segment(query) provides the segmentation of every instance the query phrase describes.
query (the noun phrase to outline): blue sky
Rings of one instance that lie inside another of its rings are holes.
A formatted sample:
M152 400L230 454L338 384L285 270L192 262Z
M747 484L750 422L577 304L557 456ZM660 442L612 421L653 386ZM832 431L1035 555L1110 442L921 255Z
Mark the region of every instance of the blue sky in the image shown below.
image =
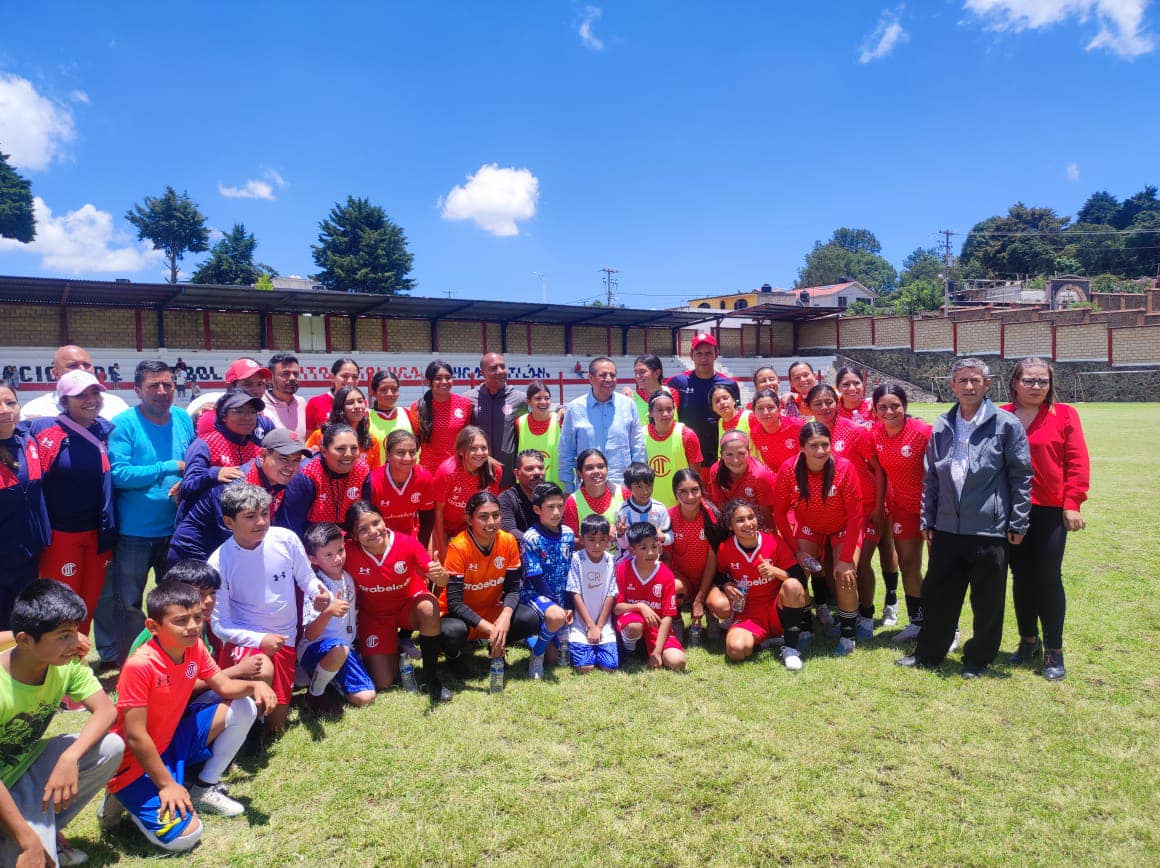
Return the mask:
M581 301L601 294L601 266L620 268L620 301L638 307L674 306L690 296L792 283L806 251L841 225L870 228L896 267L914 247L934 245L942 228L960 231L1020 200L1072 215L1091 191L1104 188L1121 197L1158 182L1160 14L1150 0L962 0L918 3L636 2L208 3L178 9L167 4L21 4L5 10L0 41L0 143L39 196L40 238L30 249L0 240L0 273L162 280L163 265L136 242L122 216L132 204L171 185L190 194L216 229L242 222L259 239L258 258L286 274L311 274L319 219L348 194L368 197L405 229L415 260L416 295L538 300L543 271L552 301ZM183 261L188 274L202 255Z

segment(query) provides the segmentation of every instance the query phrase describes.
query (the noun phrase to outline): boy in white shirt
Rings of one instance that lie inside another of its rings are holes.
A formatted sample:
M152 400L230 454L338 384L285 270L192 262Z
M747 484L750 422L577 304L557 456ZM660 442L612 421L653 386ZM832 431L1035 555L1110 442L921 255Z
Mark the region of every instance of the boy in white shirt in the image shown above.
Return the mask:
M375 686L353 644L357 632L356 585L345 569L346 553L342 529L328 521L309 526L304 536L304 546L317 577L331 595L330 604L321 612L310 602L304 601L302 613L303 640L298 662L311 679L304 705L315 713L331 715L343 713L342 703L328 695L326 688L333 682L348 702L357 707L373 704L376 694Z
M270 494L254 484L236 484L225 487L221 495L222 520L233 536L209 556L208 563L221 574L222 583L211 618L213 632L224 644L218 663L224 667L233 666L252 654L265 654L274 665L273 687L277 698L277 708L265 717L266 734L279 735L285 727L290 705L296 659L295 644L300 620L295 588L300 589L305 598L324 608L331 602L329 593L315 575L300 540L288 529L270 526Z
M570 636L571 661L577 673L587 673L598 667L605 672L618 669L618 654L615 634L611 621L613 609L618 593L614 562L608 548L610 529L608 521L600 514L590 514L584 518L580 528L583 547L573 555L565 589L572 601L574 613Z
M617 561L625 560L630 557L626 533L628 528L637 523L648 523L657 528L661 547L671 546L674 540L668 508L653 496L655 473L647 463L634 462L625 470L624 483L630 492L630 496L616 513L616 531L619 551Z

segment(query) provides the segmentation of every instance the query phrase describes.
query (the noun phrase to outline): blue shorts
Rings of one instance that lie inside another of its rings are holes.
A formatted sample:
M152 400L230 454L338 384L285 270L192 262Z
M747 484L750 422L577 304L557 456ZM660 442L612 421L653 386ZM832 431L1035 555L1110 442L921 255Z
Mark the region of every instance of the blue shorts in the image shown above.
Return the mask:
M301 654L300 666L312 678L321 660L332 650L341 645L345 645L349 652L346 660L331 683L336 686L345 696L366 691L375 692L375 684L366 671L359 655L349 643L337 638L323 638L309 645Z
M175 731L169 746L160 756L176 783L184 785L185 767L204 761L210 757L209 735L219 704L192 706L186 710ZM143 774L132 783L114 794L140 827L154 836L163 843L170 843L184 832L192 820L193 815L171 817L161 814L158 788L147 774Z
M554 605L565 608L562 604L547 596L536 594L534 588L527 588L521 591L520 602L533 608L540 614L541 619L545 617L548 609Z
M615 642L596 645L578 642L570 642L571 663L575 667L595 666L605 670L614 670L618 668L618 650Z

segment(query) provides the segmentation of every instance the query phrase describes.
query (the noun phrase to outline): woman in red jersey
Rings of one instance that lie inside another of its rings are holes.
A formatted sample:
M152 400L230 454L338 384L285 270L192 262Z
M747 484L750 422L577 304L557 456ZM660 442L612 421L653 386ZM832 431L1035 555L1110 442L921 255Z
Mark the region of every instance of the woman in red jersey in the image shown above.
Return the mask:
M892 582L897 587L897 559L889 533L889 525L883 512L875 508L883 501L878 488L885 487L885 479L877 463L868 429L838 415L840 400L835 390L827 384L819 384L809 391L808 402L815 419L831 431L833 453L851 462L860 483L864 518L861 554L858 562L859 604L857 627L858 638L867 639L873 637L873 620L876 579L872 564L872 555L877 547L886 583Z
M325 423L332 410L334 394L343 387L357 384L361 373L360 365L353 358L345 357L336 360L329 369L333 386L326 392L314 396L307 401L305 413L305 420L307 431L312 434L315 430L319 430Z
M732 615L733 621L726 635L725 652L730 660L738 662L750 656L768 639L782 635L786 638L780 656L788 670L800 670L802 665L798 650L801 623L808 611L809 598L804 585L805 574L790 546L775 533L759 531L756 511L751 503L736 499L725 506L722 522L730 536L718 547L717 562L724 579L722 589L728 605L724 610L715 609L714 614L723 621Z
M280 524L302 536L308 524L326 521L344 526L347 509L362 498L363 486L371 470L359 453L357 435L347 424L333 424L324 427L320 454L302 464L301 468L287 485L283 502Z
M758 391L753 397L753 414L755 424L751 425L750 437L759 459L775 474L786 461L795 458L799 454L798 435L804 420L797 417L784 416L781 411L776 390L764 389Z
M676 403L670 390L655 390L648 402L648 422L645 432L645 440L648 463L655 475L653 497L671 508L677 504L673 481L677 472L686 468L699 468L702 463L702 454L699 440L693 430L682 423L676 422Z
M756 369L753 374L754 393L767 390L772 391L775 395L779 395L780 385L780 381L776 371L771 367L767 366L763 366ZM753 409L752 402L748 409Z
M724 596L712 585L716 574L716 543L718 535L719 511L704 498L700 476L694 468L684 468L673 475L672 485L678 504L669 510L673 543L663 549L662 558L671 568L675 576L678 605L689 604L691 609L691 623L696 624L702 620L707 597L714 594Z
M1066 674L1062 650L1062 638L1066 601L1061 572L1067 532L1084 530L1085 522L1079 510L1087 497L1090 479L1089 458L1080 419L1074 408L1054 400L1053 369L1041 358L1025 358L1017 364L1011 375L1010 390L1015 402L1001 408L1015 414L1027 432L1033 469L1030 528L1021 545L1008 547L1013 583L1013 598L1021 639L1018 649L1009 660L1014 664L1025 664L1043 654L1042 674L1049 680L1062 680ZM1039 621L1043 629L1042 645L1038 637Z
M877 422L870 431L877 461L887 478L886 499L877 503L878 509L887 509L899 563L910 624L892 638L896 643L916 640L922 622L921 595L923 543L920 527L925 452L932 430L930 424L907 415L908 400L905 391L896 384L883 384L876 389L873 396ZM897 623L897 586L892 587L887 580L883 616L884 627Z
M471 422L473 407L471 402L466 396L451 394L454 383L452 367L441 360L437 359L430 362L425 371L425 379L429 387L424 395L410 406L408 412L412 430L416 433L421 448L420 465L434 473L443 462L455 455L458 434Z
M864 427L870 427L874 420L874 410L872 401L866 394L866 387L863 373L857 368L842 366L835 371L835 384L841 397L837 409L838 415Z
M365 396L359 387L353 385L339 388L334 394L331 410L325 424L348 424L355 432L358 440L359 452L366 460L372 470L382 465L381 444L379 436L371 426L370 415ZM308 437L304 446L317 453L322 438L322 430L317 430Z
M786 414L792 416L809 416L807 397L808 393L819 382L816 374L808 362L798 361L791 364L788 370L788 377L790 390L782 399L783 408Z
M426 545L430 537L434 521L434 483L432 475L417 463L418 440L409 430L397 429L387 436L385 447L387 464L372 471L364 485L363 497L379 509L387 526L393 530L417 537Z
M860 487L854 467L846 459L831 454L831 434L824 424L814 421L804 424L799 436L801 453L795 462L784 465L778 472L774 495L774 512L782 538L795 540L799 564L806 570L810 559L820 559L827 543L834 553L833 586L839 609L840 635L837 653L844 656L855 649L858 594L856 565L860 553L861 533L864 525ZM791 526L788 516L792 509L797 529Z
M442 463L434 474L434 548L441 561L445 558L448 542L466 528L465 509L468 499L478 491L489 491L497 496L499 492L502 466L491 457L488 442L482 429L468 425L460 431L455 442L455 455Z
M356 585L358 643L368 672L379 690L389 689L398 675L399 663L398 649L399 629L420 631L420 646L428 693L435 703L452 698L436 676L436 665L440 648L440 613L438 601L427 587L446 588L448 575L442 564L430 558L426 550L415 538L388 528L376 507L364 500L353 504L346 516L346 569Z
M725 433L720 442L720 459L710 468L707 496L720 510L729 500L744 499L755 505L762 530L773 530L774 524L771 508L773 498L774 476L766 466L750 454L751 446L748 436L742 432L734 430Z

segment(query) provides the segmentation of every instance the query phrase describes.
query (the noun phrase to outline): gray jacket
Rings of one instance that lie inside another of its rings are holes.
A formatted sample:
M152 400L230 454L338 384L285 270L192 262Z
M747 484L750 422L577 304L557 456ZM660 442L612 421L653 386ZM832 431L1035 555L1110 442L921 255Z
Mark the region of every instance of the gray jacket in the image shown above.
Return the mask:
M968 444L968 465L961 496L956 491L951 468L956 438L956 425L961 423L957 405L936 420L927 448L922 503L921 527L961 535L1005 537L1008 532L1024 534L1028 531L1031 502L1030 493L1032 472L1028 440L1022 426L1014 415L998 408L987 398L978 409L977 424Z

